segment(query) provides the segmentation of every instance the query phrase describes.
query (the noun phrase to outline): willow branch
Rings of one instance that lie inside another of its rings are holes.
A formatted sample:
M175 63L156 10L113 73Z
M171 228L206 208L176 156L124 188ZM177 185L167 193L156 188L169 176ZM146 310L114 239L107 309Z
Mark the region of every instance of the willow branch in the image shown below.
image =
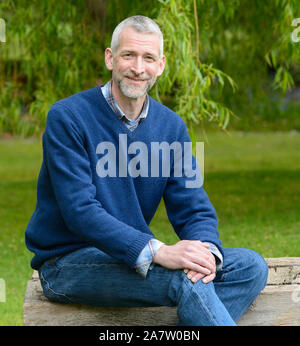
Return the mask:
M193 0L194 14L195 23L196 37L196 53L197 65L200 65L199 52L199 27L198 22L197 5L196 0Z

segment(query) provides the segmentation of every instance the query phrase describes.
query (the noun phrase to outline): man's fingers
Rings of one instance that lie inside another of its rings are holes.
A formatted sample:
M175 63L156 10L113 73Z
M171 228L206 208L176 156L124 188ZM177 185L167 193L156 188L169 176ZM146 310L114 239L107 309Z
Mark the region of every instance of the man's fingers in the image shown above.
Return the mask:
M184 271L186 274L188 279L192 281L194 283L198 282L199 280L203 278L202 282L206 284L214 280L215 276L215 273L211 273L210 275L205 275L201 273L191 270L190 270L186 268Z
M169 269L179 269L186 268L205 275L209 275L216 270L215 260L213 254L210 252L208 244L204 244L199 241L193 241L183 240L173 245L162 245L154 256L153 261L158 264Z
M193 271L204 273L202 274L208 275L215 271L215 263L212 263L210 259L205 256L202 257L198 256L193 256L189 254L185 260L184 259L183 267Z
M216 271L215 270L215 266L216 264L214 255L208 250L209 246L209 244L205 244L200 242L195 242L190 244L185 248L184 259L187 263L183 263L184 267L188 268L192 270L199 271L196 267L190 267L186 264L190 264L187 262L191 262L202 267L204 267L208 269L212 272ZM209 272L205 272L205 274L210 274Z
M195 283L205 276L204 274L193 271L186 269L185 270L186 275L187 273L187 278L191 280L191 281Z
M215 273L212 273L212 274L205 276L202 281L206 284L214 280L215 276Z

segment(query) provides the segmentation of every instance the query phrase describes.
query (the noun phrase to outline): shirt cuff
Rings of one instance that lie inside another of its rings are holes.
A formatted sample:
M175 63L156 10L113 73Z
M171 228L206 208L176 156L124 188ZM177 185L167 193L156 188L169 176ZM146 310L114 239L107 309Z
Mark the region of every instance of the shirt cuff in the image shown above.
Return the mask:
M145 279L148 272L148 270L152 270L152 264L153 258L159 249L164 243L156 239L152 238L143 249L137 259L135 266L136 271Z
M216 262L216 270L218 271L222 269L223 261L223 257L221 253L215 244L208 242L203 242L210 245L210 247L209 249L214 256L215 256Z

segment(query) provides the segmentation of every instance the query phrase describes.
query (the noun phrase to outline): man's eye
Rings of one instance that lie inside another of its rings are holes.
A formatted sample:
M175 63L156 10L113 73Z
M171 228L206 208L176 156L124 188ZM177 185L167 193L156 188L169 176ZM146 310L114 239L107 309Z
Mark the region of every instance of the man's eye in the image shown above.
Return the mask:
M150 61L154 61L154 58L151 56L146 56L146 60Z

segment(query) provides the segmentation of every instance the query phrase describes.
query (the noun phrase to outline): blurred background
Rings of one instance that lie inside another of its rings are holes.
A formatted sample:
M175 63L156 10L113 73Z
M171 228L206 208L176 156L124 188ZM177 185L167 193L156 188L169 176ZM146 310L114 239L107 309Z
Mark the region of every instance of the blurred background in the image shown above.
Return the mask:
M300 257L300 159L300 2L295 0L153 0L149 1L93 0L30 0L0 0L0 277L2 283L0 295L0 325L23 325L22 308L26 284L32 273L30 266L31 256L24 245L24 232L36 204L36 184L42 159L41 140L49 108L57 100L108 81L111 77L104 64L104 49L109 46L113 29L120 21L129 16L139 14L151 17L160 25L164 35L164 53L167 58L166 69L150 92L151 96L176 111L186 121L192 141L205 141L205 175L204 186L218 213L220 237L224 246L249 247L267 257ZM159 239L168 243L178 241L168 221L162 202L150 227Z

